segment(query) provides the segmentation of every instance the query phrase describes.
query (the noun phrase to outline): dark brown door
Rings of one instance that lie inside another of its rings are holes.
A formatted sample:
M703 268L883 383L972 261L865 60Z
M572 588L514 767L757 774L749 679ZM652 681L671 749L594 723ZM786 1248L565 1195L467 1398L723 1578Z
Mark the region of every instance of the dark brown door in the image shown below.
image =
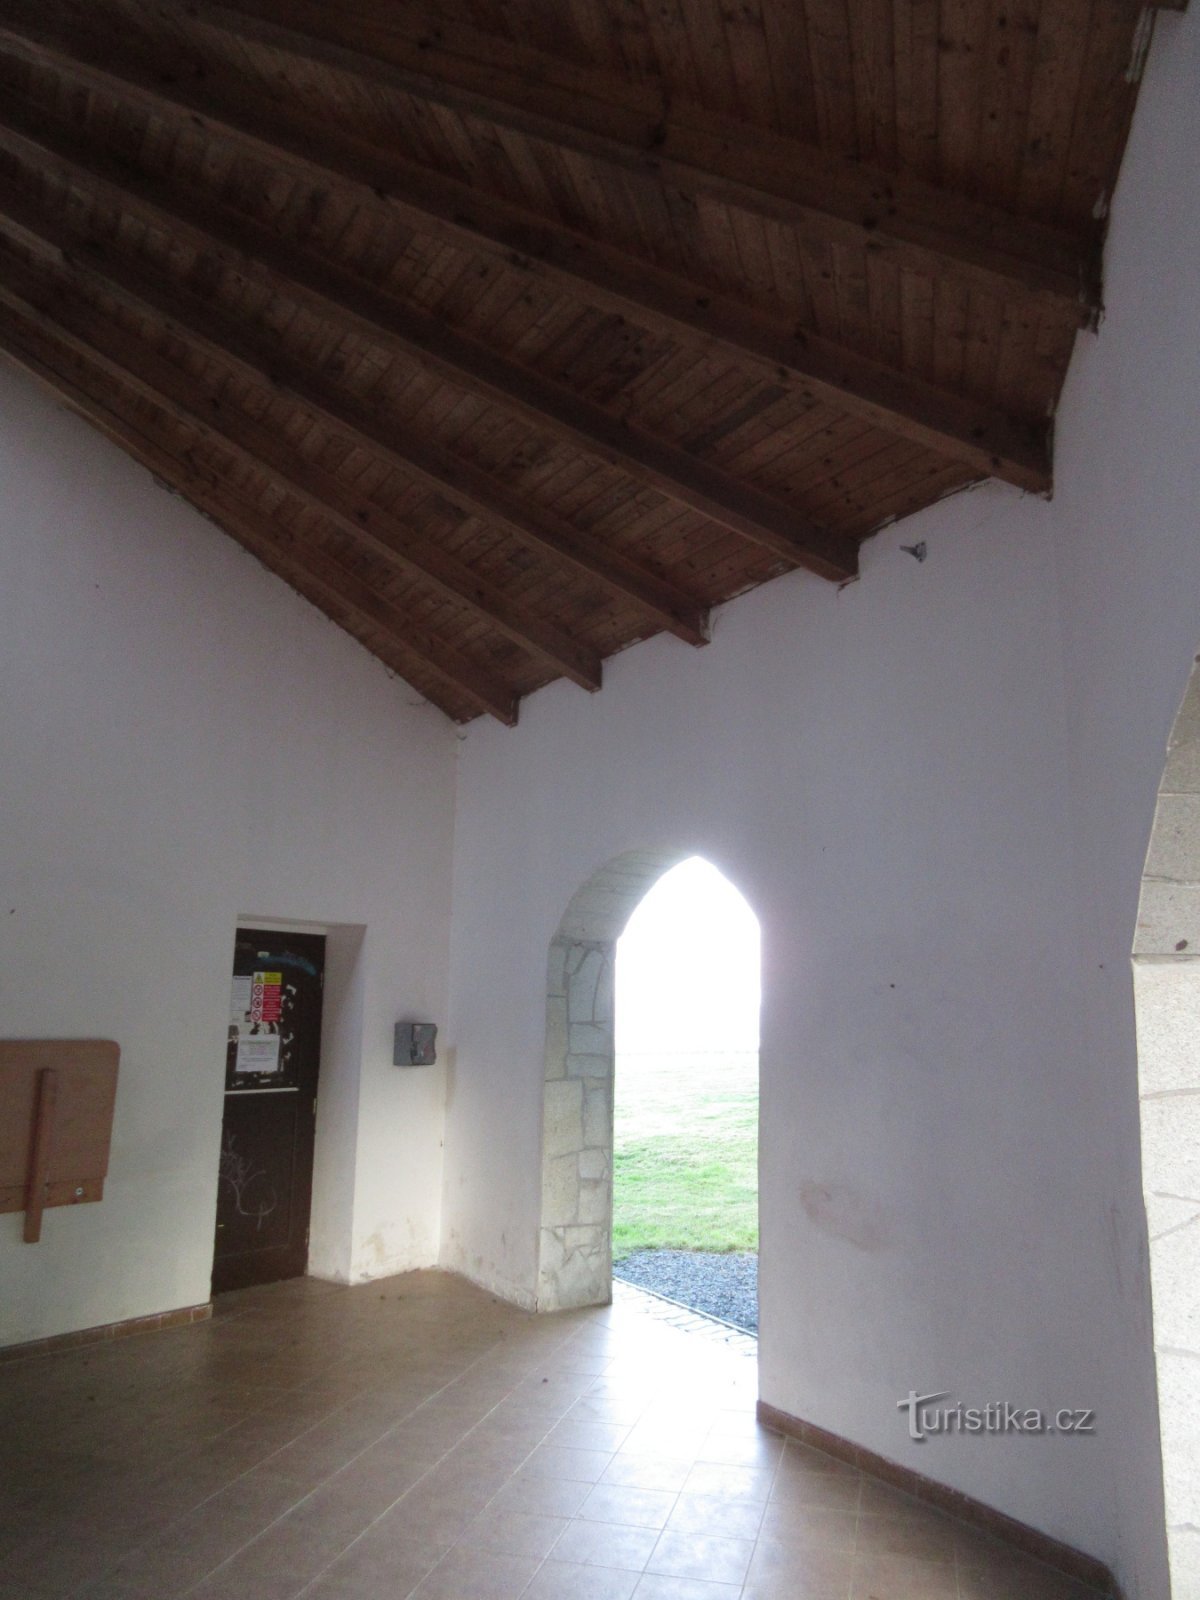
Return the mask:
M325 937L247 929L236 933L218 1191L213 1280L214 1293L303 1275L307 1262L319 1056Z

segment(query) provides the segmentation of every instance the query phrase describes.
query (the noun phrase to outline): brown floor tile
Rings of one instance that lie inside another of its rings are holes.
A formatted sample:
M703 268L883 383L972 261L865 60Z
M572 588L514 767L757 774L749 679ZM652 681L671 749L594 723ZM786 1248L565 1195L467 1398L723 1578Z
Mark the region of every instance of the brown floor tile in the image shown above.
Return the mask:
M859 1473L833 1474L835 1473L784 1470L781 1466L772 1483L770 1498L772 1503L787 1505L803 1505L855 1512L859 1509L862 1482Z
M541 1477L519 1470L492 1501L489 1508L493 1510L506 1509L540 1515L569 1518L575 1515L591 1491L592 1485L568 1479Z
M659 1536L656 1531L612 1524L575 1520L567 1528L551 1553L551 1559L585 1565L597 1565L636 1571L643 1571Z
M158 1600L164 1596L180 1593L205 1577L253 1539L262 1528L257 1520L243 1520L229 1514L203 1510L175 1521L163 1534L124 1554L109 1569L81 1591L82 1600L109 1600L109 1596L119 1594L123 1600Z
M682 1489L692 1469L692 1463L686 1459L673 1459L640 1454L624 1450L612 1458L602 1477L601 1482L654 1490L677 1492Z
M1094 1591L1028 1557L1011 1551L997 1542L990 1542L990 1549L983 1557L976 1551L959 1550L958 1575L960 1600L1095 1600Z
M831 1455L793 1439L786 1439L780 1465L785 1469L813 1473L822 1473L859 1476L857 1469Z
M586 1519L650 1529L661 1530L667 1522L677 1498L673 1492L610 1484L599 1484L592 1489L580 1508L579 1515Z
M206 1510L218 1518L227 1515L260 1521L263 1527L293 1508L311 1492L312 1487L302 1479L292 1479L263 1465L241 1476L209 1498L204 1504Z
M764 1504L769 1498L774 1472L774 1467L733 1466L709 1463L699 1463L690 1472L684 1486L686 1492L716 1495L732 1500Z
M802 1545L809 1548L827 1548L852 1552L855 1548L859 1519L853 1510L791 1503L784 1501L772 1501L764 1509L761 1528L762 1536L775 1541Z
M707 1437L697 1456L698 1461L721 1464L774 1467L780 1461L783 1451L782 1439L765 1434L753 1434L724 1431L716 1427Z
M549 1560L542 1565L521 1600L630 1600L641 1577L635 1572Z
M125 1541L118 1537L103 1536L98 1530L85 1541L57 1538L49 1534L37 1534L17 1541L4 1555L3 1572L6 1580L49 1595L70 1596L81 1586L102 1576L125 1553Z
M642 1400L603 1395L583 1394L566 1413L567 1420L599 1422L631 1427L643 1417L646 1406Z
M591 1449L568 1448L556 1445L542 1444L529 1455L521 1470L528 1475L556 1478L560 1477L573 1481L595 1483L601 1479L613 1458L611 1452Z
M877 1516L861 1512L858 1519L858 1549L860 1554L875 1553L904 1556L925 1560L954 1563L956 1554L955 1524L933 1510L917 1510L901 1516Z
M533 1318L446 1274L418 1273L356 1290L301 1280L222 1297L212 1323L0 1366L0 1412L9 1482L0 1492L0 1600L550 1600L1098 1600L1078 1584L838 1461L757 1423L754 1343L706 1333L694 1318L644 1313L624 1290L609 1309Z
M665 1576L700 1579L738 1585L744 1580L754 1548L754 1541L749 1539L726 1538L705 1534L664 1532L647 1563L647 1571Z
M546 1435L545 1443L550 1446L596 1451L614 1452L621 1448L631 1430L623 1425L590 1421L579 1421L564 1419L555 1425Z
M634 1600L739 1600L742 1591L740 1585L686 1578L672 1577L648 1573L643 1577L634 1593Z
M425 1544L389 1539L375 1539L369 1534L345 1551L317 1580L312 1591L312 1600L365 1600L406 1596L432 1569L447 1552Z
M785 1587L788 1582L796 1584L798 1592L803 1593L805 1585L819 1593L824 1589L834 1590L840 1585L845 1592L849 1589L854 1561L853 1551L849 1550L784 1542L761 1535L755 1547L746 1578L751 1585Z
M859 1510L869 1514L893 1516L910 1516L927 1508L923 1502L889 1484L863 1477Z
M465 1529L460 1541L463 1546L493 1550L509 1555L528 1556L541 1560L546 1557L568 1525L567 1518L489 1507Z
M491 1600L519 1600L540 1565L537 1559L503 1554L491 1550L471 1549L460 1546L451 1551L421 1582L412 1592L413 1600Z
M856 1557L852 1574L851 1600L958 1600L959 1590L954 1566L897 1556L873 1555Z
M639 1454L695 1461L707 1436L707 1427L702 1424L697 1426L675 1425L669 1422L641 1420L626 1432L621 1448Z
M850 1570L848 1565L841 1573L801 1573L793 1575L779 1575L748 1580L741 1593L741 1600L850 1600Z
M760 1503L730 1501L719 1495L685 1493L678 1496L666 1525L671 1532L707 1533L725 1537L757 1538L765 1507Z

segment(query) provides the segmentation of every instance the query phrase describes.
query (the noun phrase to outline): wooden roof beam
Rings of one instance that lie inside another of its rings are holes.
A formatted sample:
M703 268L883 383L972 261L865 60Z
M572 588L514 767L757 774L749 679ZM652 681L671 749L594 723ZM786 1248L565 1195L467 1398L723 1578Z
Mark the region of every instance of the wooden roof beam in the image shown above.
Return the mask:
M304 535L278 529L220 483L212 473L167 451L120 411L111 378L98 376L87 387L74 375L55 342L23 321L10 307L0 307L0 351L52 390L54 394L300 592L340 627L346 627L327 602L350 609L386 640L386 654L355 633L362 644L406 679L415 663L436 676L457 696L510 727L517 723L518 701L512 691L378 594L356 574ZM456 722L463 719L437 691L422 691Z
M571 524L532 505L468 461L448 453L394 421L380 422L375 408L331 389L302 365L248 337L232 317L174 287L125 256L112 256L104 242L52 223L0 181L0 233L6 233L66 264L69 270L139 311L152 313L180 337L223 362L232 363L257 382L293 397L362 447L428 487L465 515L483 517L517 538L540 547L556 558L583 552L573 564L592 575L598 570L623 599L641 604L656 622L697 645L707 641L706 612L678 589L615 552L606 557L598 541L577 532Z
M184 117L266 160L286 166L303 180L321 187L334 183L368 203L390 205L413 227L466 248L480 250L660 335L698 345L718 357L749 367L768 381L797 385L803 393L963 463L982 476L996 476L1038 493L1050 489L1048 430L874 361L822 337L551 221L295 114L268 116L253 102L231 105L207 82L202 89L159 79L129 60L109 60L45 33L17 0L0 0L0 48L56 69L107 93L130 98L155 114Z
M689 451L639 429L558 382L501 355L332 262L214 203L200 203L174 193L163 181L132 172L45 129L38 129L17 110L0 111L0 147L49 159L71 181L120 205L133 204L197 248L241 273L264 275L325 317L350 326L377 343L382 338L437 375L514 410L663 494L792 559L800 559L805 544L823 542L823 535L774 498L762 495ZM548 522L536 530L537 542L653 613L658 622L695 645L707 638L704 609L686 594L602 542L564 523L556 533Z
M871 248L904 266L936 276L949 273L1009 297L1016 290L1075 304L1086 317L1098 309L1098 234L1081 237L917 179L876 169L786 136L715 115L699 105L666 101L659 91L643 88L639 99L594 71L578 73L510 43L457 30L454 48L446 48L440 26L415 5L388 4L385 25L363 28L353 13L317 0L187 0L181 16L386 87L575 151L580 154L795 227L804 237Z
M199 430L254 471L263 472L344 530L485 619L493 627L579 685L593 691L601 686L600 658L556 626L540 621L500 590L430 542L405 532L372 500L360 496L331 473L306 459L272 430L216 395L199 392L194 378L110 321L53 273L36 274L13 259L5 259L0 277L0 301L59 337L88 360L99 364L189 427ZM13 224L6 214L1 223L7 231Z
M654 485L788 561L839 583L857 572L857 541L808 521L792 507L667 444L631 430L623 450L622 425L568 391L546 384L547 400L576 423L575 436L585 441L589 426L603 431L606 452L646 481L653 475ZM678 591L668 597L666 585L618 554L600 561L598 543L555 515L535 505L467 461L417 437L394 420L381 428L369 407L359 407L357 416L342 423L368 433L372 447L399 458L453 504L505 526L509 532L575 564L585 557L593 576L600 572L608 586L654 610L656 622L698 644L707 639L699 608ZM284 379L282 358L270 355L272 377L305 396L305 403L331 411L351 404L326 397L298 366ZM488 382L497 386L503 380L505 361L480 351ZM14 216L21 210L19 196L2 202ZM231 328L218 338L235 341L237 331ZM519 375L509 374L512 389L519 389ZM539 385L531 380L526 389L532 394ZM442 342L447 343L455 337L447 330Z
M346 324L376 342L383 338L424 366L485 397L512 406L539 425L552 428L644 482L715 516L703 490L691 495L671 473L671 458L679 456L678 472L687 472L693 459L669 446L660 452L649 438L644 462L637 433L586 401L575 402L569 392L496 355L333 263L321 259L214 204L202 205L175 194L161 181L133 173L46 130L37 131L12 108L0 111L0 147L48 162L71 183L124 208L130 205L223 265L245 275L268 275L271 288L281 288L339 326ZM489 483L487 515L521 516L512 531L599 581L622 599L638 604L660 625L695 646L707 643L708 613L700 602L605 541L551 515L538 516L506 496L499 504ZM461 492L465 473L456 463L439 477L439 493ZM668 464L655 471L654 457L662 455ZM543 413L540 402L557 407L553 414Z

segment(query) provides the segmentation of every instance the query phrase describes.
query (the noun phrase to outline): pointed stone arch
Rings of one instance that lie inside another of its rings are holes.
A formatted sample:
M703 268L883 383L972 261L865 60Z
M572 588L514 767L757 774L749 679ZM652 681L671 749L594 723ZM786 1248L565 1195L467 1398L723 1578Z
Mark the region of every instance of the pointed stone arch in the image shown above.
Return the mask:
M637 905L662 875L693 852L683 849L624 852L596 871L571 899L550 945L548 968L541 1202L536 1307L544 1311L607 1303L612 1295L611 1241L614 1086L614 978L616 942Z
M1172 730L1143 879L1133 957L1137 1023L1144 1197L1147 1215L1168 1550L1173 1594L1200 1594L1200 1136L1200 673L1196 664Z

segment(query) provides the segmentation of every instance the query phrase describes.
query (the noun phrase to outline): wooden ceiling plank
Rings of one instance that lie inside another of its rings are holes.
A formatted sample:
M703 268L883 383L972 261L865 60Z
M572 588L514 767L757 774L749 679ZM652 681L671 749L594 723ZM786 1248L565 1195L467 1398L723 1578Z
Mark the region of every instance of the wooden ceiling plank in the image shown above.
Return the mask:
M636 446L639 435L588 402L498 356L337 267L282 243L248 220L239 229L217 207L198 207L176 196L161 182L130 173L94 155L88 158L55 135L17 127L15 118L0 127L0 144L48 157L94 194L133 201L172 232L232 270L253 275L274 274L284 288L320 313L377 341L381 332L426 368L490 399L509 403L535 424L557 423L557 431L652 486L692 505L692 496L667 471L672 458L692 459L670 445L652 441L646 470L624 447L623 432ZM488 504L473 503L472 509L503 517L511 530L598 580L623 599L638 602L661 625L695 646L707 641L707 614L687 593L572 526L546 515L534 515L500 487L478 480ZM456 461L438 472L438 489L456 499L471 472ZM538 401L556 404L556 396L565 400L558 414L547 419ZM711 498L700 492L697 509L713 515ZM599 438L591 423L601 416L605 435ZM706 468L714 482L726 475Z
M355 537L444 591L456 601L485 617L493 627L586 689L598 690L601 678L599 657L555 626L534 617L503 592L426 541L412 538L371 502L362 502L328 471L306 459L270 428L239 409L235 418L216 394L199 393L193 376L113 324L91 304L68 294L69 284L6 259L0 279L0 301L60 337L87 359L103 366L191 428L196 428L257 470L265 472Z
M732 116L737 110L737 88L722 13L725 7L709 5L687 5L686 10L686 29L698 80L697 91L699 101ZM622 18L628 7L610 4L610 13ZM665 63L655 62L655 73L661 76Z
M984 110L978 66L984 60L989 16L995 0L939 0L937 114L938 173L949 183L965 189L975 182L980 128Z
M369 43L353 14L312 0L241 0L236 6L215 0L188 0L187 15L202 24L419 99L432 101L590 157L789 224L810 235L885 251L904 264L989 281L994 293L1002 285L1077 303L1090 280L1093 241L914 179L684 103L666 104L660 92L646 84L638 102L615 87L483 37L446 49L426 11L399 2L388 7L388 27L369 30ZM848 59L833 35L823 67ZM845 84L837 105L853 101L847 66ZM852 120L840 142L853 148Z
M14 362L52 389L55 395L236 540L302 593L311 586L328 595L336 605L348 608L385 637L397 659L380 658L407 677L400 660L415 661L442 680L455 694L510 727L517 722L517 697L448 644L411 619L313 541L292 531L289 538L270 531L270 518L265 521L206 470L169 452L134 425L114 403L112 382L96 380L100 393L80 385L54 357L51 341L42 333L35 333L7 308L0 312L0 347ZM431 693L434 703L456 722L462 715ZM318 600L313 600L339 627L345 622Z
M720 7L717 12L724 24L728 54L736 87L735 115L747 122L757 114L765 86L771 85L771 66L768 40L764 21L762 0L744 0L739 7Z
M424 665L505 726L516 726L518 718L518 697L502 683L384 598L353 571L309 542L304 542L298 569L382 631L402 649L419 657ZM234 533L243 543L278 548L267 538L263 522L241 518ZM231 515L222 499L213 498L209 511L222 526L231 523Z
M808 19L807 30L811 64L811 76L822 145L848 155L857 153L856 114L849 18L846 0L801 0Z
M190 346L200 346L219 362L234 363L264 390L291 395L334 427L408 477L415 475L456 509L502 525L505 530L559 558L569 548L582 572L600 564L618 594L651 612L658 626L668 626L695 646L707 641L707 611L678 587L547 511L531 507L516 493L466 459L452 458L430 443L407 440L393 424L379 424L375 405L344 395L334 395L308 376L303 366L249 341L231 319L170 289L126 259L106 265L99 250L87 251L81 239L68 234L0 192L0 231L30 240L65 261L74 276L88 278L117 299L160 319ZM555 653L555 664L586 687L594 675L590 659L556 630L547 630L544 644Z
M614 69L619 69L626 65L621 49L621 37L612 22L610 9L604 0L564 0L563 5L555 7L554 14L563 32L563 41L568 54L606 63ZM499 21L511 28L512 11L506 8ZM481 8L477 3L471 9L477 13Z
M518 207L291 114L268 118L252 105L221 106L211 84L194 92L181 83L162 83L129 62L107 64L73 38L68 44L39 28L16 0L0 0L0 48L46 64L111 94L129 94L157 114L180 116L291 170L320 189L332 183L352 189L364 202L386 203L417 227L494 256L653 331L709 348L725 359L753 366L772 379L797 383L819 398L1021 488L1046 493L1051 483L1046 429L871 360L811 330L796 326L545 218L536 218Z
M901 164L897 160L896 107L897 76L894 49L894 0L862 0L850 9L852 67L855 83L855 103L858 126L858 154L891 171Z
M703 99L702 77L690 28L693 12L684 0L656 0L655 4L643 7L643 23L651 53L650 75L663 78L668 70L674 71L690 98ZM595 54L582 59L596 60Z
M1084 83L1085 53L1079 43L1091 32L1092 0L1057 0L1055 4L1042 6L1035 45L1034 70L1029 99L1022 113L1023 132L1017 199L1024 210L1037 215L1057 215L1072 139L1072 131Z
M900 365L903 360L900 302L901 290L901 274L890 269L885 263L868 260L866 288L871 324L876 330L877 347L891 366Z
M901 165L928 178L937 172L937 130L938 0L908 0L894 9L892 38L896 97L896 155Z
M1138 87L1152 40L1155 19L1153 11L1142 12L1137 6L1097 2L1092 11L1086 39L1081 43L1084 58L1082 90L1077 99L1063 175L1055 206L1056 216L1109 216L1120 155L1128 136ZM1099 299L1099 265L1095 293Z
M989 109L980 124L977 181L986 193L1003 195L1007 204L1017 203L1026 110L1030 101L1035 68L1040 5L1037 0L1016 0L1016 4L993 9L990 38L984 66L982 100Z
M506 726L517 725L518 697L375 591L353 571L309 541L299 541L300 559L287 560L285 548L267 533L270 523L250 515L236 515L227 497L211 492L202 494L185 480L178 490L268 565L279 565L281 577L298 588L308 581L363 618L366 623L384 634L397 650L417 658L423 666L451 685L458 694ZM158 474L171 482L166 464Z

